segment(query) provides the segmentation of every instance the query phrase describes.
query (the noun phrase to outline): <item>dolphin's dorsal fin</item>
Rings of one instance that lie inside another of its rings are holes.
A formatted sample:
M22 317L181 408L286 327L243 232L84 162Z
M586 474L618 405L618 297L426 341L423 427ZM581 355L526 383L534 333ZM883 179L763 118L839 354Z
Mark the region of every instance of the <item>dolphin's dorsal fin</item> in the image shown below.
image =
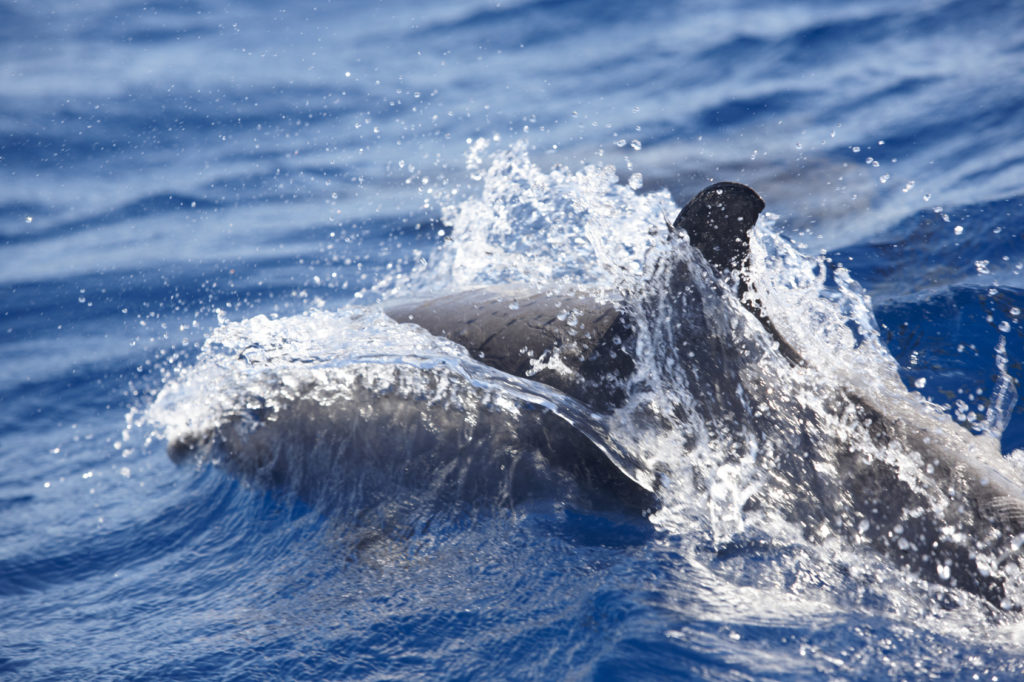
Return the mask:
M726 277L729 273L743 268L749 255L749 232L756 222L765 205L761 197L752 189L742 184L731 182L720 182L707 187L694 196L680 212L673 224L675 231L685 231L689 236L691 245L698 249L720 277Z
M751 231L765 205L763 199L750 187L734 182L720 182L707 187L694 196L680 212L672 226L675 231L686 231L692 246L698 250L719 277L727 279L734 273L739 273L739 297L743 304L761 323L778 344L779 352L795 365L805 365L803 359L781 335L770 319L758 305L743 296L748 287L745 269L749 259Z

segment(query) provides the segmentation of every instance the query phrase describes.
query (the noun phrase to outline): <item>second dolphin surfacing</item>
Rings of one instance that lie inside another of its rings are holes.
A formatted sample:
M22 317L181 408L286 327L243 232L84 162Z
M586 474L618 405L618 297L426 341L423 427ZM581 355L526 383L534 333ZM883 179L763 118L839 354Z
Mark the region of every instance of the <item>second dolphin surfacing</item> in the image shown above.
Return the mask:
M810 538L834 532L852 541L865 543L929 581L971 592L1000 607L1014 607L1017 601L1007 594L999 565L1016 562L1016 540L1024 531L1024 485L1002 459L979 445L981 441L909 396L903 386L890 386L890 395L850 384L826 388L823 411L812 410L757 369L759 351L740 342L730 345L728 308L707 297L708 290L740 299L754 327L760 327L779 357L794 370L813 371L758 304L747 277L751 231L765 203L752 189L736 183L717 183L698 193L676 217L671 238L696 248L704 263L686 257L660 264L668 291L642 292L640 310L579 295L568 296L508 287L479 289L426 301L393 305L385 310L396 321L414 323L464 346L473 357L504 372L546 383L596 410L609 412L621 407L637 384L638 335L649 334L653 319L661 319L662 344L652 343L668 355L657 363L683 381L695 399L675 407L679 421L713 423L722 439L757 441L768 476L781 484L770 492L750 499L748 507L775 505ZM900 463L913 461L931 477L927 481ZM689 445L700 448L699 437Z

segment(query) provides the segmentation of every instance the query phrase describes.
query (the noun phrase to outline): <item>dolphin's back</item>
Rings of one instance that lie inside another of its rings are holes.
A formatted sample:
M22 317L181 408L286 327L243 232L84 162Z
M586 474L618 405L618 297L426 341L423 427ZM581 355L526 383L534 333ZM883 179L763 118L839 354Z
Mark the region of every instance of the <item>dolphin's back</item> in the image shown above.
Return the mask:
M398 322L417 324L433 334L447 338L465 347L472 357L490 366L513 375L533 379L551 386L593 407L604 408L617 404L622 398L622 379L632 373L634 366L629 353L633 333L627 319L613 303L604 303L582 295L559 295L510 287L490 287L461 292L425 301L404 302L388 306L385 312Z

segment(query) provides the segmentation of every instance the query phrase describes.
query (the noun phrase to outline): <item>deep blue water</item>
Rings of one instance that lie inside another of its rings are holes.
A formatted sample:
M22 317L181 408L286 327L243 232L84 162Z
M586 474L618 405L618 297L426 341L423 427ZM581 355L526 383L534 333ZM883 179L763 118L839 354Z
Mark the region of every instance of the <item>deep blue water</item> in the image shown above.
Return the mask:
M481 244L452 224L455 214L475 225L465 202L495 189L465 157L477 138L489 139L483 165L512 147L516 165L557 186L556 169L612 165L619 180L678 205L711 180L741 180L761 192L779 230L809 256L844 265L864 289L902 379L974 431L995 432L1011 468L1023 465L1024 407L997 394L1024 376L1024 8L999 2L722 3L455 2L437 3L20 2L5 0L0 7L0 668L10 678L717 679L1019 678L1024 675L1021 614L924 581L862 546L808 539L778 519L736 521L723 532L714 493L647 520L553 504L437 510L444 498L398 497L376 506L259 485L201 459L174 464L150 409L160 389L202 359L205 339L261 314L277 319L371 303L397 289L402 275L429 281L419 264L455 244ZM180 413L201 420L231 387L202 374ZM287 329L299 345L315 336L317 317ZM562 244L544 262L586 260ZM567 180L558 189L590 196L583 180ZM535 225L510 213L506 225L529 232ZM446 270L433 277L442 290L458 280ZM614 206L640 210L642 197L626 198Z

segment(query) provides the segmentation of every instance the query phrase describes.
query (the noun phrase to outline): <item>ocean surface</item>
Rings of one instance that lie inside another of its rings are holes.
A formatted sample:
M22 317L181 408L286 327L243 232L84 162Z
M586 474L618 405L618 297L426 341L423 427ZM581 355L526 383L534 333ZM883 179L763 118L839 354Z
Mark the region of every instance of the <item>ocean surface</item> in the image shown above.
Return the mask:
M835 417L845 390L869 396L880 414L932 423L929 437L1024 478L1024 409L1016 398L1024 366L1024 6L983 0L876 2L420 2L0 1L0 677L7 679L950 679L1007 680L1024 678L1024 588L1017 538L973 536L912 442L879 443L864 422ZM643 302L660 291L650 268L665 248L665 225L702 186L725 179L750 184L765 200L752 267L767 311L807 364L787 366L729 291L701 287L708 338L741 340L755 360L676 359L677 329L640 315L649 343L636 353L641 376L624 408L599 415L543 384L494 372L453 344L384 317L381 302L509 283ZM535 451L541 485L523 499L511 498L498 473L552 417L660 500L650 515L589 503ZM963 588L948 564L915 565L900 537L869 538L875 513L911 489L919 513L947 520L941 538L969 556L970 571L999 579L999 595ZM840 474L851 458L897 470L900 489L850 489ZM738 406L694 377L739 376L746 402ZM811 491L792 467L804 458L831 488ZM792 449L790 418L801 421L805 450Z

